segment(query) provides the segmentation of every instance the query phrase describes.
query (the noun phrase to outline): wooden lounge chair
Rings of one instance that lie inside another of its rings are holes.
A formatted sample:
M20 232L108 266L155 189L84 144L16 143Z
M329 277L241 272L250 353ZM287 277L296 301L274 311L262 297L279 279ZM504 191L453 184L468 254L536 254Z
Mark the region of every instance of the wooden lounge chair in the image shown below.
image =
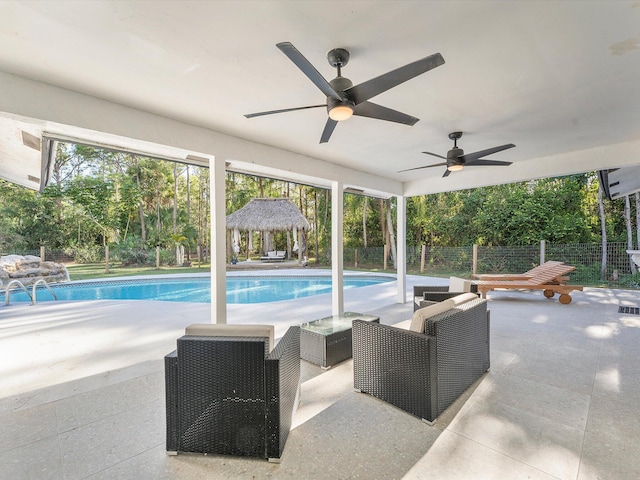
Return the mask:
M569 304L572 300L570 293L575 290L582 291L583 286L573 286L565 284L569 279L566 275L571 271L575 270L575 266L570 266L560 262L554 265L548 265L544 264L538 269L527 280L506 280L502 279L490 280L473 280L472 282L477 285L478 291L485 298L488 291L499 289L514 289L543 290L544 296L551 299L556 293L560 294L559 301L563 304Z
M527 271L521 274L473 274L471 278L481 280L528 280L540 272L544 272L551 267L564 264L564 262L556 261L548 261Z

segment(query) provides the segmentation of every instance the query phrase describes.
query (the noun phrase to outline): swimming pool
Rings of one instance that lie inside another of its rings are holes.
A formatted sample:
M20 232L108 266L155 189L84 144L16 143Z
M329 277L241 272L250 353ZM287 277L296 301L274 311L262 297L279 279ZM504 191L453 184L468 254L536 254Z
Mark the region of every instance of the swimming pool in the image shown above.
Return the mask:
M178 278L156 277L144 279L55 284L51 285L59 300L149 300L183 302L210 303L211 283L209 277L182 277ZM321 294L331 293L331 277L327 276L231 276L227 277L227 304L243 304L260 303L301 298ZM357 276L344 276L344 290L394 281L395 277L383 276ZM12 292L10 298L11 302L30 302L29 298L23 291ZM52 294L45 289L39 288L37 292L37 302L54 300Z

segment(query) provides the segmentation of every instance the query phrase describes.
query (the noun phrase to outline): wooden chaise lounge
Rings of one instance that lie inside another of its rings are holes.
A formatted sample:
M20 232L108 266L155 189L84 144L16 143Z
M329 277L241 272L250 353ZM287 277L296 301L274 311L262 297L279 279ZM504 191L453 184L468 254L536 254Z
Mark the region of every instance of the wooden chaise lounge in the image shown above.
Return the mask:
M551 298L557 293L560 294L559 301L563 304L569 304L572 300L570 293L575 290L580 291L584 290L582 286L566 285L569 279L566 275L575 269L575 266L566 265L561 262L557 262L551 265L544 264L540 266L545 268L540 268L536 267L535 272L527 280L515 279L507 280L503 279L487 280L472 280L473 284L477 285L478 292L485 298L488 291L499 289L510 289L543 290L544 297Z
M544 272L551 267L564 264L564 262L556 261L548 261L531 269L521 274L473 274L471 278L479 280L528 280L540 272Z

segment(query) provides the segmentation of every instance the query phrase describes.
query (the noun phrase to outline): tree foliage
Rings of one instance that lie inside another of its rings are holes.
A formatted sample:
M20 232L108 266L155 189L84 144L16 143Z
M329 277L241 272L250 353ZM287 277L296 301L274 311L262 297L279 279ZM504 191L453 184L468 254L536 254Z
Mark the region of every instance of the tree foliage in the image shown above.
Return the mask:
M209 188L209 173L207 168L184 165L79 145L62 144L57 152L51 183L42 194L0 180L0 249L3 253L38 250L39 246L88 252L93 248L109 245L132 263L147 261L154 262L156 245L173 252L177 242L185 248L186 258L200 246L205 250L210 247ZM595 173L414 197L407 200L407 244L412 245L450 246L489 245L523 245L537 243L542 239L555 243L578 243L599 242L602 237L598 208L598 182ZM289 197L313 226L304 239L307 255L324 263L331 259L331 194L325 189L228 171L226 178L226 210L228 214L242 207L254 197ZM344 193L344 249L380 247L390 242L395 226L395 199L386 200ZM606 231L609 241L626 240L624 201L605 202ZM294 242L289 232L278 232L269 240L281 251ZM254 254L265 239L256 236L254 244ZM248 240L245 235L242 246L247 247ZM388 217L392 218L392 229L388 224Z

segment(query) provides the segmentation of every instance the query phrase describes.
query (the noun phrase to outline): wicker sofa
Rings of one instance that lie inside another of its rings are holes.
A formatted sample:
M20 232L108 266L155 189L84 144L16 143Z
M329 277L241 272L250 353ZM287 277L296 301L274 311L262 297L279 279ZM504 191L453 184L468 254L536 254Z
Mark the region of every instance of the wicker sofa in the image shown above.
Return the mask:
M394 326L354 320L353 328L354 389L374 396L421 418L428 423L432 422L490 368L489 335L490 321L486 300L480 299L474 293L467 293L417 310L411 319Z
M463 293L472 292L477 292L477 286L472 281L456 277L450 277L448 286L413 286L414 305L413 306L414 312L420 308L429 305L422 303L424 300L433 302L434 301L438 302L444 300L454 297Z
M186 327L185 335L177 340L177 350L165 356L166 408L167 438L166 445L167 453L189 452L240 455L267 458L271 461L279 461L291 427L292 417L298 402L300 379L300 342L299 327L290 327L284 336L273 349L274 326L268 325L196 325Z

